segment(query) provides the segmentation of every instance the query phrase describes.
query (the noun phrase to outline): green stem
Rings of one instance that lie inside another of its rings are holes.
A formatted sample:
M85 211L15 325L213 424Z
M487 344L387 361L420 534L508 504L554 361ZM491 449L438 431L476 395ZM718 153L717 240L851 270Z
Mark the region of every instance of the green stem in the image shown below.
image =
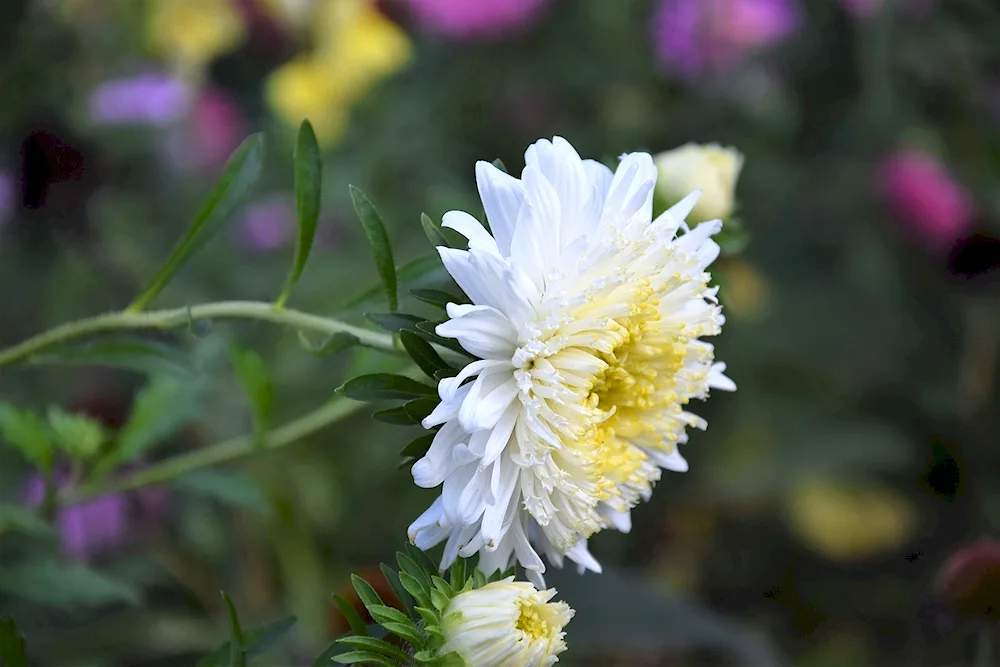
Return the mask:
M239 458L257 451L278 449L316 432L362 407L364 403L341 398L335 398L323 406L268 433L262 440L246 435L219 442L200 449L175 456L120 478L100 481L92 484L66 490L60 497L60 506L75 504L100 496L123 492L145 486L169 481L188 472Z
M275 308L271 303L244 301L225 301L167 310L144 312L118 312L96 316L60 325L0 352L0 368L28 358L50 347L94 333L118 330L141 329L170 329L182 327L194 321L216 319L246 319L264 321L327 334L348 333L358 338L362 345L390 352L398 352L391 335L353 326L337 320L292 310Z

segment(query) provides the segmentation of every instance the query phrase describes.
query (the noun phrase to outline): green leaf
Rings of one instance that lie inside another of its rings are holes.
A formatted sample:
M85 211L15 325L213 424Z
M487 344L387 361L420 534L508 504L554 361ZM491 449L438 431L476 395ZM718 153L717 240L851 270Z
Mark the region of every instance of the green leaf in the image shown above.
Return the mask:
M371 585L359 576L352 574L351 577L352 584L362 602L370 612L372 606L384 606L384 603Z
M402 285L412 284L429 285L438 284L449 277L438 255L435 253L417 258L396 269L398 283ZM381 282L367 289L360 294L350 299L335 309L335 314L365 306L374 305L384 289Z
M421 570L427 574L428 586L430 581L430 573L436 574L439 570L438 564L433 561L425 552L414 545L407 543L404 547L405 552Z
M451 370L449 365L438 354L429 343L416 333L404 330L400 332L400 340L405 350L411 358L429 377L434 378L437 371Z
M0 503L0 534L9 530L35 537L52 538L56 535L55 530L35 512L27 508L12 504Z
M407 572L400 572L399 575L401 584L408 593L413 597L417 604L425 607L430 606L430 599L427 593L427 589L421 585L421 582L414 576ZM417 606L415 610L419 609Z
M19 451L29 461L42 470L47 471L51 469L53 454L53 445L50 430L41 418L33 412L26 410L21 410L8 403L0 403L0 433L8 443Z
M4 566L3 575L0 579L0 590L47 606L71 608L78 607L90 607L122 602L134 605L140 604L140 592L127 583L113 579L79 564L63 563L53 560L34 560L30 562Z
M436 432L420 435L399 451L399 456L419 458L425 455L431 445L436 434Z
M386 605L373 605L367 608L374 620L381 625L386 622L403 623L410 623L409 619L404 613L393 607Z
M51 365L87 365L104 366L136 371L147 374L162 374L188 380L201 374L187 352L176 347L159 341L154 341L131 336L113 336L90 342L60 345L51 352L31 358L32 363Z
M427 340L468 357L474 357L468 351L464 349L458 341L454 339L438 336L435 330L438 323L429 321L416 323L417 333Z
M246 654L243 634L235 607L230 598L224 591L221 594L226 606L230 622L230 644L229 667L246 667Z
M344 332L338 332L331 335L318 345L315 345L311 343L305 333L300 331L299 336L300 342L307 351L317 357L321 357L336 353L348 348L362 345L361 341L354 335Z
M382 640L371 637L363 636L349 636L338 639L339 643L355 648L373 652L404 664L409 663L409 657L406 653Z
M447 607L450 601L449 596L442 592L437 588L431 588L429 592L433 606L439 611L443 612Z
M287 634L297 620L295 616L287 616L264 624L256 628L243 633L244 652L249 656L260 654ZM197 663L196 667L225 667L230 664L231 650L231 642L227 642L203 658Z
M352 185L349 189L356 212L365 232L379 275L384 287L390 310L394 311L398 308L397 289L397 276L390 243L383 222L374 207L361 190Z
M448 242L440 226L424 213L421 213L421 224L424 232L433 247L441 246L450 247Z
M406 610L408 615L412 615L413 611L413 600L402 585L400 581L398 573L386 565L381 563L380 568L385 579L396 596L403 605Z
M442 309L445 309L448 303L462 304L467 303L467 299L457 297L444 291L431 289L414 289L409 292L419 300Z
M273 384L265 362L257 353L252 350L238 347L234 345L231 349L231 356L235 372L246 394L253 412L253 429L254 437L258 444L262 442L272 423L274 396Z
M404 406L397 406L399 407L390 408L377 411L372 414L373 419L380 422L398 425L410 425L416 423L406 411Z
M335 391L339 394L357 401L369 401L403 399L407 399L424 396L428 397L438 395L435 387L429 386L405 376L383 373L358 376L349 380Z
M12 617L0 618L0 662L7 667L29 667L24 637L20 634Z
M389 659L377 653L369 651L357 650L337 655L332 658L333 661L342 664L353 664L372 665L378 667L399 667L399 663Z
M458 557L452 565L449 572L449 581L454 591L455 590L460 590L465 584L467 579L466 574L466 558Z
M294 185L297 219L299 232L294 254L293 265L284 288L276 303L279 308L283 306L302 273L311 251L320 214L321 200L322 163L317 138L309 120L303 120L298 132L294 153Z
M365 316L377 325L382 328L392 332L407 331L417 331L417 324L425 320L424 317L403 313L366 313Z
M341 596L335 594L333 597L335 603L351 629L356 635L367 636L367 629L364 621L353 605Z
M426 417L432 413L440 401L437 397L433 398L425 398L409 401L402 406L407 415L412 419L414 423L420 423Z
M178 271L219 232L223 225L239 207L246 194L255 183L260 175L263 159L263 136L256 133L245 140L230 159L220 179L212 189L185 235L175 246L170 255L151 280L149 284L128 308L127 312L139 312L148 306L166 286Z
M50 406L47 414L49 426L53 435L56 447L74 459L87 460L96 455L107 437L107 433L102 423L85 415L68 413L56 406Z
M428 605L426 606L421 606L415 607L415 610L424 622L424 629L440 622L440 615Z
M95 468L94 477L99 476L123 463L137 458L172 436L194 418L201 407L202 399L208 387L207 381L204 376L194 381L182 381L170 376L157 376L152 378L138 394L134 402L130 416L117 438L116 445L109 454L100 460Z
M217 500L227 505L250 510L265 515L271 512L270 504L255 483L249 477L233 471L203 469L189 472L173 480L170 484L176 489Z

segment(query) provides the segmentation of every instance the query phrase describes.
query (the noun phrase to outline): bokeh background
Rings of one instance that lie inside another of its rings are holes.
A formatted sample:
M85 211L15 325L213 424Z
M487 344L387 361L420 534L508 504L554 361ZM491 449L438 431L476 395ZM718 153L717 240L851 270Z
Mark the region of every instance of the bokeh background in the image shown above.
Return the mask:
M8 0L0 4L0 343L11 344L63 321L127 306L186 227L228 156L248 133L263 130L268 144L264 175L247 206L171 285L156 305L173 307L227 299L274 299L287 274L296 232L291 190L293 134L303 116L312 120L324 150L323 211L315 251L290 305L364 324L363 313L386 308L346 186L359 185L379 208L389 231L407 288L440 283L419 219L455 208L478 212L473 162L501 158L512 172L523 166L523 150L538 137L565 136L584 154L609 162L627 150L664 151L692 141L733 145L747 156L736 194L743 232L714 266L729 321L716 346L741 390L716 396L701 409L711 426L686 445L691 472L664 476L652 501L635 510L632 535L600 534L591 549L609 570L602 576L553 573L550 579L579 613L568 629L570 665L969 665L976 622L960 615L938 572L957 548L1000 531L1000 426L997 373L1000 336L1000 89L1000 6L989 0L52 0ZM294 613L299 622L260 664L309 666L344 626L330 595L349 590L348 576L389 560L434 492L416 489L396 452L418 432L375 423L366 410L303 441L142 490L60 510L51 539L0 527L0 612L17 618L35 664L56 667L189 666L228 636L220 589L230 592L247 626ZM251 431L252 419L225 348L234 341L261 354L273 379L275 424L317 408L351 374L398 369L403 362L367 350L317 357L290 332L266 324L219 324L168 338L201 360L205 377L190 382L161 439L135 467ZM53 404L98 418L114 429L127 421L143 375L84 365L6 370L0 376L0 399L42 411ZM41 483L13 448L0 448L0 502L37 505Z

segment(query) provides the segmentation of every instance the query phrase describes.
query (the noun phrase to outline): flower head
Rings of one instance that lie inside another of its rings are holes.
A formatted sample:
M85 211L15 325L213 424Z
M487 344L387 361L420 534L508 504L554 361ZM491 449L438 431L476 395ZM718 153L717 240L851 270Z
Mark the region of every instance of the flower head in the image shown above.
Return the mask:
M919 239L931 246L937 247L950 245L971 228L975 205L967 190L951 176L945 166L931 155L919 151L905 150L889 156L880 166L879 181L883 196L896 217L909 226Z
M713 346L698 338L718 334L724 320L705 269L720 253L710 236L722 228L717 219L689 230L683 220L699 198L695 192L652 221L652 197L657 174L652 158L643 152L623 156L615 174L599 162L582 160L567 140L539 141L527 150L520 180L484 162L477 163L477 181L492 233L466 212L447 212L442 223L469 239L469 251L439 247L442 263L473 303L447 305L449 320L436 327L437 335L456 339L476 360L439 384L440 405L422 422L425 428L440 427L427 454L411 468L416 484L429 489L443 483L442 494L409 529L411 541L424 550L446 539L442 568L458 557L480 552L479 567L487 573L506 569L516 558L537 582L545 568L535 546L559 566L566 555L584 569L601 570L586 548L587 537L610 525L627 532L630 508L649 496L662 468L683 472L688 468L676 445L687 441L686 427L706 428L706 421L685 409L690 400L706 398L710 388L736 389L713 358Z
M456 651L467 664L479 667L496 667L510 665L526 665L541 667L558 663L558 655L566 649L563 628L575 613L565 602L549 602L556 593L554 589L539 591L529 582L518 582L509 577L457 595L451 600L442 617L442 626L445 642L439 652L442 656Z
M735 189L744 159L740 152L732 148L724 148L716 144L702 145L691 143L657 155L654 160L658 172L657 193L671 203L678 201L694 190L700 190L702 194L691 214L695 220L706 220L716 218L727 218L733 213Z
M546 0L409 0L408 5L419 21L435 32L443 36L455 39L497 38L524 29L546 4Z

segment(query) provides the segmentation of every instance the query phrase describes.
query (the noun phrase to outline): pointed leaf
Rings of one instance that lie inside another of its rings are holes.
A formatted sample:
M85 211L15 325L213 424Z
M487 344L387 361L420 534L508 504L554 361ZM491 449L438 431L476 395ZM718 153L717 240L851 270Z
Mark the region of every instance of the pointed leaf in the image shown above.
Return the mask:
M445 309L448 303L462 304L467 303L466 299L458 297L440 290L428 289L414 289L409 292L419 300L442 309Z
M400 581L398 573L386 565L381 563L380 568L386 581L396 596L404 606L408 615L412 615L413 611L413 600L402 585Z
M409 660L409 656L398 648L389 644L383 640L364 636L350 636L340 638L337 642L351 647L363 650L368 650L396 661L402 664L406 664Z
M4 503L0 503L0 535L8 530L19 532L26 535L43 538L53 538L56 534L54 529L35 512L30 509L16 505Z
M340 664L359 664L380 667L399 667L399 663L389 659L377 653L369 651L357 650L334 656L332 660Z
M40 416L28 410L20 410L11 404L4 402L0 404L0 434L8 443L19 451L29 461L42 470L49 470L52 464L53 450L52 434L47 426Z
M363 636L367 635L366 625L364 621L353 605L340 595L334 595L333 598L335 603L354 634Z
M501 159L497 158L492 163L492 165L501 171L505 173L509 173L507 169Z
M349 380L336 390L337 393L357 401L370 401L400 399L407 399L424 396L428 397L437 395L436 388L423 384L405 376L382 373L363 375Z
M12 617L0 618L0 663L8 667L29 667L24 637L20 634Z
M428 556L426 552L411 544L405 544L404 548L406 552L413 561L427 573L428 583L430 580L430 576L439 572L439 566Z
M244 646L244 639L242 631L235 608L229 596L223 591L222 596L226 605L230 622L230 646L229 667L246 667L246 654Z
M405 624L410 622L409 618L402 612L396 608L385 605L373 605L367 608L374 620L381 625L387 622L403 623Z
M459 556L452 565L449 574L449 581L453 589L457 590L462 588L465 584L467 579L465 566L467 560Z
M352 584L362 602L371 613L371 607L381 606L385 606L379 595L369 583L357 575L352 574L351 577Z
M418 437L405 446L399 453L399 456L419 458L424 456L430 448L436 433L429 433Z
M302 274L312 248L321 208L321 192L322 164L319 147L314 130L308 120L303 120L298 132L294 153L294 185L298 232L292 267L285 286L276 303L277 308L283 307L292 290Z
M402 313L365 313L366 317L380 327L389 331L395 332L404 331L417 331L417 324L425 320L425 317Z
M168 258L153 277L148 285L128 308L128 312L139 312L148 306L166 286L180 269L216 234L239 207L247 193L257 180L260 174L263 160L263 135L255 134L245 140L230 159L220 179L212 189L185 235L176 245Z
M421 213L421 224L424 232L433 247L442 246L449 247L449 244L439 225L434 222L431 218L424 213Z
M287 634L297 620L295 616L289 616L263 624L257 628L243 632L245 654L249 656L258 654L263 652ZM231 652L231 642L227 642L208 655L204 657L197 663L196 667L225 667L229 664Z
M79 460L88 460L96 454L107 437L106 431L102 423L85 415L68 413L57 406L50 406L47 413L48 423L57 448L72 458Z
M430 600L426 588L423 587L418 579L407 572L399 572L400 582L405 589L414 599L418 605L430 607ZM419 611L419 607L415 607L415 610Z
M138 605L141 597L139 591L127 583L110 578L81 564L63 563L45 559L4 566L3 575L0 579L0 590L47 606L71 608L78 607L93 607L114 603L124 603Z
M188 380L199 375L199 371L187 352L163 342L144 339L133 336L113 336L95 341L81 343L60 345L50 352L30 358L32 363L43 365L67 365L104 366L136 371L147 374L164 374Z
M426 641L416 629L412 622L405 624L387 621L381 624L383 628L405 640L415 647L422 646Z
M407 412L404 405L399 407L390 408L373 412L372 417L376 420L385 423L400 425L409 425L419 423L420 420L414 420Z
M391 246L383 222L374 207L361 190L352 185L349 189L356 212L363 227L374 258L375 264L384 287L390 310L394 311L398 308L397 291L397 276Z
M252 350L238 347L234 345L231 349L231 356L235 372L246 394L253 412L253 433L258 444L262 442L272 422L274 399L274 390L272 381L265 362L257 353Z
M450 370L449 366L432 347L429 343L420 336L410 331L400 331L400 340L405 350L411 358L429 377L433 378L437 371Z

